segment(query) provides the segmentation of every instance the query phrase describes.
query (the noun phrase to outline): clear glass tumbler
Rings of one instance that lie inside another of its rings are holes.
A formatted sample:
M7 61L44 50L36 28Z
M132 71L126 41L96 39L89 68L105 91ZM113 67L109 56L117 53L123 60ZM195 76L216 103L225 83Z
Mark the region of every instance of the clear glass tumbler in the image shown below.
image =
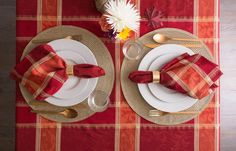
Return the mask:
M143 50L144 52L142 45L136 41L132 40L129 40L125 42L123 46L123 53L126 58L130 60L136 60L140 59L140 58L143 54Z
M88 104L91 110L93 110L95 112L102 112L106 110L108 108L109 104L110 101L109 96L106 92L100 90L96 90L92 92L88 98Z

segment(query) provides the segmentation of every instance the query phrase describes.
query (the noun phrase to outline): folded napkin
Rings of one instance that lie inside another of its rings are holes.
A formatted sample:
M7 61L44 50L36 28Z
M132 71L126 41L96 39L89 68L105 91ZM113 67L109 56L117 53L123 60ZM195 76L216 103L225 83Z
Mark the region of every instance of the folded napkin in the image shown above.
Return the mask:
M201 99L211 93L213 89L218 86L214 83L222 74L218 66L201 55L197 54L190 56L189 54L185 53L167 63L158 71L135 71L129 74L129 79L137 83L149 83L154 82L159 83L169 88L188 95L194 98Z
M44 100L48 97L51 96L59 90L66 81L68 79L68 75L72 75L77 76L83 78L93 78L101 76L106 74L102 68L95 65L87 64L67 65L65 61L60 57L56 54L52 47L46 44L45 45L41 45L35 48L19 62L11 72L10 76L24 86L25 86L28 91L32 94L35 99L40 100Z

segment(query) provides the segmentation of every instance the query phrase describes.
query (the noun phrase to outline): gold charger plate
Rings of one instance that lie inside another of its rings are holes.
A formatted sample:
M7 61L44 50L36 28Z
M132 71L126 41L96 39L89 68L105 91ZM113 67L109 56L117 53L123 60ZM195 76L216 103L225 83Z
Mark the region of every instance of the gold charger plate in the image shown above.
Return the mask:
M77 27L73 26L56 26L58 27L53 27L46 30L40 33L30 41L24 50L23 54L21 59L39 44L32 43L33 40L48 39L57 39L64 38L71 35L81 35L82 39L79 41L88 47L92 51L96 58L99 66L100 66L105 70L106 74L105 76L99 78L97 85L95 90L102 90L108 94L110 94L112 90L114 82L114 68L112 59L110 54L106 47L100 39L96 36L90 32L82 28ZM89 117L96 113L90 109L86 100L76 105L69 107L74 109L78 112L78 116L72 119L66 118L61 115L55 114L39 114L47 119L54 121L61 122L73 122L80 121ZM53 105L44 101L38 101L34 99L30 93L20 84L20 89L24 98L31 108L35 110L44 110L57 111L61 111L65 109L65 107L61 107Z
M123 93L128 103L131 107L138 115L151 122L162 125L174 125L186 122L192 119L198 115L199 114L180 114L182 115L167 114L162 116L156 117L150 117L149 114L149 110L155 109L151 106L144 100L139 91L137 84L128 79L128 77L129 73L135 70L137 70L140 63L142 59L151 49L146 47L144 47L144 53L142 57L138 60L134 61L129 60L125 58L122 65L121 70L121 84ZM157 33L163 34L169 37L188 38L198 39L197 37L188 32L179 29L171 28L163 28L148 33L138 39L142 44L155 43L152 39L153 35ZM212 94L208 96L199 101L191 107L184 111L196 111L200 112L204 110L207 106L210 101L211 101L214 94ZM209 48L201 41L197 43L200 43L202 47L200 48L190 48L194 53L198 53L204 56L210 60L213 61L213 57L211 55ZM172 41L168 41L168 43L182 44L181 43L181 42ZM185 42L186 44L189 43L194 43L192 42Z

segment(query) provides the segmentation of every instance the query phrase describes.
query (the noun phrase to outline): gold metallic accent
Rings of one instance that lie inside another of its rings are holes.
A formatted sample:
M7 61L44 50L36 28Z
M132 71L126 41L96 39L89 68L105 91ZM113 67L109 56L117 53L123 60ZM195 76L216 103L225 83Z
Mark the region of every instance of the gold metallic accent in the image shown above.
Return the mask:
M185 43L181 44L178 44L183 46L185 47L194 48L200 48L203 46L200 44L192 44ZM160 46L163 44L161 44L147 43L143 45L149 48L155 48Z
M157 33L157 35L156 33L153 37L153 40L158 43L165 43L170 40L181 41L189 41L196 42L200 42L199 39L191 38L175 38L169 37L164 34Z
M71 39L79 41L83 40L82 39L82 35L76 34L78 35L74 35L63 37L59 37L61 36L50 38L41 38L43 39L39 38L39 39L34 38L31 42L34 44L46 43L50 42L54 40L65 38L66 39Z
M153 83L159 83L160 81L160 72L158 71L153 71Z
M66 74L69 75L74 75L73 69L73 65L67 65L66 68Z
M58 114L62 115L66 118L74 118L78 116L78 113L75 109L69 108L62 111L58 111L60 112L57 111L45 110L31 110L31 112L39 114Z
M179 115L192 114L198 114L201 112L197 111L186 111L172 112L165 112L158 110L149 110L149 116L157 116L155 117L159 116L163 116L169 114Z

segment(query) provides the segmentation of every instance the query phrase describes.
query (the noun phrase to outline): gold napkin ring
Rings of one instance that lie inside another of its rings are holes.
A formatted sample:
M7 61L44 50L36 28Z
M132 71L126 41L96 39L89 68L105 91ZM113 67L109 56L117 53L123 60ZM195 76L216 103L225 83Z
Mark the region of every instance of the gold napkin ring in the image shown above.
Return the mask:
M153 83L159 83L160 81L160 72L158 71L153 71Z
M66 74L69 75L74 75L73 69L73 65L67 65L66 68Z

